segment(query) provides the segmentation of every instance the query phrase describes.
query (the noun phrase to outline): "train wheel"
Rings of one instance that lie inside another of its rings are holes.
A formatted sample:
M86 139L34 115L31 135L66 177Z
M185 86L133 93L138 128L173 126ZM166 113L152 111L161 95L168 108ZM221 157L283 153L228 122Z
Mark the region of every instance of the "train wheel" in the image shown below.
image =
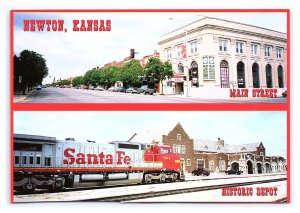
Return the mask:
M166 182L166 178L164 173L162 173L162 175L160 179L161 184L162 183Z
M27 193L34 193L35 189L36 189L36 185L31 183L29 183L25 185L24 188L24 192Z
M177 173L174 173L173 176L173 182L176 182L178 176Z

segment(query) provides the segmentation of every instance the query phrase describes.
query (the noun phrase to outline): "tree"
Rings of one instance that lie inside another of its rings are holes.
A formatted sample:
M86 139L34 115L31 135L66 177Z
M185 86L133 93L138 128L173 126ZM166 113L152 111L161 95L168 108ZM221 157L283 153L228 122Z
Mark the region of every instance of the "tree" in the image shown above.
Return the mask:
M23 94L25 94L26 88L28 88L28 90L32 87L37 85L42 84L43 79L48 75L48 68L46 64L46 61L41 54L37 53L33 51L25 50L24 50L20 53L20 57L15 56L14 59L14 77L18 79L20 75L22 78L21 89L23 90Z
M78 76L74 78L72 84L73 82L73 86L79 86L84 84L84 77L82 76Z
M158 81L159 82L162 84L163 80L173 77L174 74L172 70L172 66L168 61L163 63L160 59L154 58L150 58L148 62L145 67L145 76L147 80L147 82L153 85L156 85ZM162 85L161 93L162 95L163 93L163 87Z
M142 67L139 61L137 60L131 60L131 61L126 63L121 69L121 81L125 84L123 85L132 86L139 86L141 83L140 79L144 74Z

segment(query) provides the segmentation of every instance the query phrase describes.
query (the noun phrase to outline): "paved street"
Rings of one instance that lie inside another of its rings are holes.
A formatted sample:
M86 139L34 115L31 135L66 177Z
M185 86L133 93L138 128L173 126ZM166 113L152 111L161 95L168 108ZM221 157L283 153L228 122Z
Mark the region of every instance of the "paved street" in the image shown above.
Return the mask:
M151 95L135 94L131 94L115 92L101 91L87 90L68 88L43 88L42 90L32 91L29 95L25 96L19 95L15 95L14 100L15 103L286 103L286 98L263 98L259 99L249 98L239 98L217 99L205 99L189 97L185 97L184 95L161 95L157 94Z

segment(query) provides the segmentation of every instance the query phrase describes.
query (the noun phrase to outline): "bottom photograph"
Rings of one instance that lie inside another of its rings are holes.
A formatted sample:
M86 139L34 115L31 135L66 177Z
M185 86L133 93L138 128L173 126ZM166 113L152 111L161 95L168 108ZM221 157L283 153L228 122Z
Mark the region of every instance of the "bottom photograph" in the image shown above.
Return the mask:
M20 203L35 202L82 201L136 203L223 203L227 202L246 203L284 203L289 202L288 165L287 157L289 152L288 145L287 113L282 111L117 111L15 111L13 115L13 132L11 144L12 152L11 161L11 184L12 202Z

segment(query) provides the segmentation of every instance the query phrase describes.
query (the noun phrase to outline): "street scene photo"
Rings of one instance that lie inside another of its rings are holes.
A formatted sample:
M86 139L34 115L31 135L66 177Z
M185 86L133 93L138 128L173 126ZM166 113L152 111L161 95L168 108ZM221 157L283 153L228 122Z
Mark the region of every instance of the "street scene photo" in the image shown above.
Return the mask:
M11 11L11 58L11 81L13 85L13 103L129 103L262 103L286 104L289 97L289 48L288 12L284 10L255 12L225 12L189 11L185 12L157 11L132 11L105 11L92 12L16 11Z
M282 111L175 111L171 112L165 111L94 111L90 112L76 111L15 111L13 123L12 160L12 184L13 202L87 201L133 203L170 202L179 203L228 202L283 203L289 201L289 146L287 124L287 113Z

